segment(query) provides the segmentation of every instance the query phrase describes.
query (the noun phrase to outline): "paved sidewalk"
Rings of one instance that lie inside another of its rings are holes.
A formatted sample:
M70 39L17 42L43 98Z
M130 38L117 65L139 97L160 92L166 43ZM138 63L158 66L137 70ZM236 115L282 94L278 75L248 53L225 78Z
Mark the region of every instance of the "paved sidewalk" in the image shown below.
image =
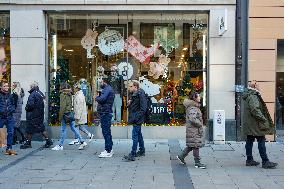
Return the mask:
M114 140L114 155L112 158L102 159L97 156L103 150L104 144L104 140L95 140L89 144L87 149L81 151L77 150L78 146L68 146L69 139L65 141L64 151L55 151L39 148L45 143L41 142L32 142L33 148L26 150L18 150L19 156L10 156L0 155L0 188L43 189L53 188L70 189L76 188L85 189L93 188L98 189L107 189L111 188L120 189L180 189L187 188L204 189L212 189L217 188L232 189L236 188L245 189L263 189L268 188L279 189L284 188L284 156L283 143L267 143L267 148L268 154L271 160L279 163L279 168L272 170L266 170L259 167L248 167L244 166L245 158L245 153L244 144L235 142L224 145L219 145L207 144L201 151L202 161L207 164L208 169L204 170L194 168L193 160L192 156L188 157L186 166L180 165L175 157L177 152L186 145L184 140L145 140L146 152L146 156L138 159L134 162L126 162L122 159L123 155L128 154L131 147L131 140L127 139L125 140ZM254 147L255 159L260 160L257 150L257 146L255 143ZM20 146L15 146L16 150Z

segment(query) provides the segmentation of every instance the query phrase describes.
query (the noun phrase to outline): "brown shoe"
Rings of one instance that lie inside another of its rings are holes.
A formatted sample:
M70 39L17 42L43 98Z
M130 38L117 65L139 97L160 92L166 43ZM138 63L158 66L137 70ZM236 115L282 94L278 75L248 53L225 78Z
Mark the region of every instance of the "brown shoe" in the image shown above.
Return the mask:
M5 155L17 155L17 152L16 151L11 149L7 149L5 152Z

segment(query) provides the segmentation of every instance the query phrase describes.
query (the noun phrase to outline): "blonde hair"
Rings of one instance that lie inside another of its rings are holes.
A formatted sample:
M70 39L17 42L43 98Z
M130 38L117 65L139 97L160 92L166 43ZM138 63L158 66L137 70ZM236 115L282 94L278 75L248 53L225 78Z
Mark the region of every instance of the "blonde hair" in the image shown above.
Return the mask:
M13 82L13 85L15 85L15 88L13 88L12 92L15 93L20 96L21 94L21 89L20 82Z
M31 89L35 88L33 87L38 87L39 86L38 82L34 81L32 83L31 81L30 88Z

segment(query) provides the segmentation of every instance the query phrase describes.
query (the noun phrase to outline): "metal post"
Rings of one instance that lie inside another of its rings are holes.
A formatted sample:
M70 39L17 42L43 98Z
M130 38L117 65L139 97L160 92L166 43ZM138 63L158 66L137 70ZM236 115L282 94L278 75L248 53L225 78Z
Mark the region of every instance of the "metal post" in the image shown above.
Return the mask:
M235 53L236 51L235 64L235 82L236 86L242 86L246 87L247 85L248 77L247 79L248 73L247 75L248 69L248 8L249 0L237 0L236 3L236 48ZM241 95L241 91L236 91L235 96L235 102L236 106L235 106L236 128L236 138L237 140L241 140L241 121L242 116Z

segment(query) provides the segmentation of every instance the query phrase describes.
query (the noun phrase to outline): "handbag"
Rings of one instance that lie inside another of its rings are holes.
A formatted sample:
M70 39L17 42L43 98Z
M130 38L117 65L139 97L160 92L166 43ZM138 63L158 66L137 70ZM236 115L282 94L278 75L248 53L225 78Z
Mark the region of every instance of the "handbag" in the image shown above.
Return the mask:
M67 123L72 123L70 122L75 121L74 114L73 112L68 112L63 114L63 118L66 124Z
M7 132L6 128L0 128L0 148L3 147L7 146L6 145L6 140Z

